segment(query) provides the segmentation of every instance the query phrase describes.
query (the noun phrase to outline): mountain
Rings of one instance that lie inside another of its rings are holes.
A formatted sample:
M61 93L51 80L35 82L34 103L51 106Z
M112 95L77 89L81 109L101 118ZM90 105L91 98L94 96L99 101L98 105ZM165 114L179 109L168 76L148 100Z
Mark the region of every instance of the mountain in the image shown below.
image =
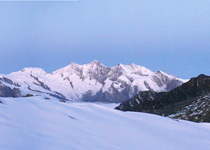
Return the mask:
M190 79L189 81L169 92L161 92L159 93L150 91L146 92L141 92L136 96L129 100L120 104L121 105L115 108L121 110L126 111L134 111L151 113L161 115L168 116L173 118L182 119L198 122L210 122L210 76L203 75L199 75L198 77Z
M154 91L158 92L163 91L169 91L181 85L186 81L167 74L161 71L154 72L144 67L133 64L127 65L120 64L116 66L112 67L107 67L98 61L96 60L87 64L81 65L73 63L63 68L57 70L51 73L46 73L43 69L37 68L25 68L20 71L5 75L0 75L0 85L11 89L20 92L16 95L41 95L47 99L52 98L60 99L64 100L81 101L88 101L93 102L97 101L104 102L113 102L118 103L127 100L136 95L141 91ZM1 94L4 96L9 96L7 95ZM15 96L11 94L10 96Z
M41 97L35 97L19 98L0 98L2 102L0 105L0 142L1 150L87 150L168 150L209 150L210 144L210 123L197 123L180 120L176 120L160 116L150 114L131 112L133 113L119 111L114 109L116 104L92 103L79 103L69 102L63 103L56 100L46 100Z

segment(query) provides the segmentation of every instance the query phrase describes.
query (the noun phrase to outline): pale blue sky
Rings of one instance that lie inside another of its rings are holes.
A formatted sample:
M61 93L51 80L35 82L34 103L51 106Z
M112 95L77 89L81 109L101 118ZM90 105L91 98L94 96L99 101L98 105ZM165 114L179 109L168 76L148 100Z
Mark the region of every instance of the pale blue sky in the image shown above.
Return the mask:
M112 66L121 63L125 64L134 63L144 66L154 71L161 70L182 78L188 78L203 73L210 75L210 0L188 0L186 1L180 0L80 0L76 2L0 2L0 73L8 73L22 69L24 67L40 67L50 72L73 62L84 64L96 59L108 66Z

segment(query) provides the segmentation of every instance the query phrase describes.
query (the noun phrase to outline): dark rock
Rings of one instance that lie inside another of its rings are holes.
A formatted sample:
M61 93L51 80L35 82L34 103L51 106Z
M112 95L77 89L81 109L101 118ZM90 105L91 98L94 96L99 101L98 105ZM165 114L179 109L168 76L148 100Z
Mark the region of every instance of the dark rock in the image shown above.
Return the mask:
M0 97L17 97L21 96L21 93L19 89L17 88L13 88L13 89L5 85L1 84L0 85Z
M66 100L60 100L60 102L65 103L66 103Z
M184 119L192 121L201 122L199 121L205 122L209 121L210 107L209 103L210 97L210 76L202 75L197 76L199 77L193 78L188 82L182 85L169 92L162 92L158 93L154 92L141 92L136 96L129 100L120 104L116 109L124 111L134 111L151 113L161 115L168 116L180 119ZM190 110L195 110L200 113L195 113L194 111L190 111ZM202 109L203 111L204 112L199 111L198 108ZM189 109L190 107L189 111L185 111L183 110Z
M33 95L31 94L26 94L26 95L22 97L33 97Z

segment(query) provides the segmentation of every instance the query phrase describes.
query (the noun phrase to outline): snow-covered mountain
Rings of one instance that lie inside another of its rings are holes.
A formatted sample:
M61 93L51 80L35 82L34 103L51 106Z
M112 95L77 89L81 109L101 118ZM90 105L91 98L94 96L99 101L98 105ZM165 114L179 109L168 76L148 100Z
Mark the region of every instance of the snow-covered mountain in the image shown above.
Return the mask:
M93 61L93 62L83 65L73 63L63 68L57 70L51 73L46 73L43 69L37 68L24 68L23 70L6 75L1 75L0 80L1 86L5 88L10 88L10 92L14 94L10 96L26 95L28 94L37 95L41 95L47 98L55 98L65 100L82 101L86 101L117 102L121 102L126 100L136 95L141 91L169 91L183 84L186 81L167 74L161 71L154 72L144 67L133 64L127 65L120 64L116 66L112 67L107 67L98 61ZM5 95L0 91L0 97Z

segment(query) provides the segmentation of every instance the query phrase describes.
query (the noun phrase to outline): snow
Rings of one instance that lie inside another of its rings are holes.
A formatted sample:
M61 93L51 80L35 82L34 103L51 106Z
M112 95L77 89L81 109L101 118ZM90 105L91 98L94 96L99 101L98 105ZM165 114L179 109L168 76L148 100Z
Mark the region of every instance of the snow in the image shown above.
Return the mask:
M55 150L61 149L62 150L140 150L199 150L209 150L210 144L210 123L194 123L186 121L178 121L163 117L144 113L128 112L123 112L112 109L116 106L112 104L92 103L64 103L53 100L45 100L40 97L32 97L28 98L1 98L2 104L0 104L0 149L5 150Z
M44 75L47 74L42 68L35 68L27 67L29 68L24 68L20 71L23 72L28 72L38 74Z
M156 73L142 66L139 66L135 64L126 65L120 64L114 67L107 67L95 59L93 62L87 64L81 65L73 63L65 67L51 73L46 73L43 69L39 68L24 68L23 70L6 75L3 76L10 79L14 82L19 84L22 87L19 87L22 94L44 95L48 95L50 98L49 93L54 95L58 93L62 94L65 98L69 100L78 101L82 99L82 97L88 93L91 93L92 96L96 95L99 91L106 92L112 94L113 88L117 89L121 93L125 89L131 89L128 93L131 97L137 94L138 92L151 90L159 92L160 91L164 91L169 83L174 79L181 81L183 79L178 79L174 77L163 72ZM40 85L39 81L40 81L50 89L47 89ZM6 85L14 89L14 85L10 85ZM131 92L132 89L136 89L139 91ZM159 85L158 82L161 82L162 85ZM156 77L157 81L152 78Z
M113 82L110 80L108 79L103 82L105 83L102 89L103 92L108 91L111 86Z

